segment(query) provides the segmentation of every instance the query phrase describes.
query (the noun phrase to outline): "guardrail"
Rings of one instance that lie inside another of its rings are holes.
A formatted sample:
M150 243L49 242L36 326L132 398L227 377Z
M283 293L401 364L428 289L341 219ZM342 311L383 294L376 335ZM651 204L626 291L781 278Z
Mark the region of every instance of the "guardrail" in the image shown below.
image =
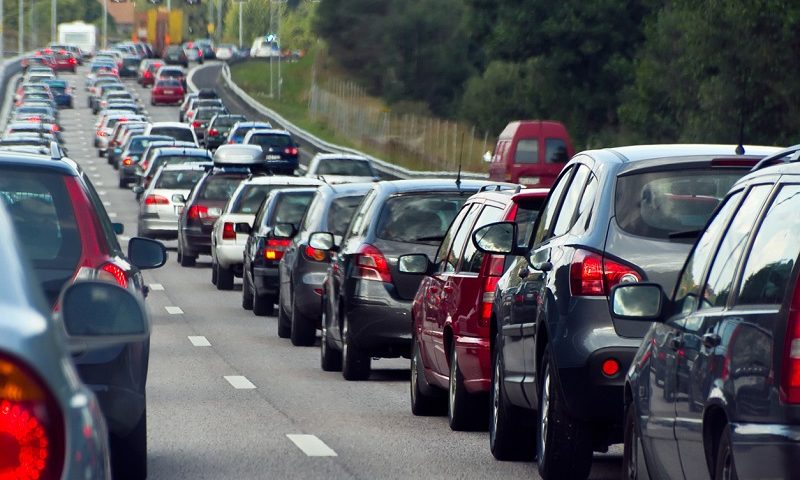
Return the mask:
M452 178L456 176L457 172L441 171L414 171L393 164L360 151L330 143L319 138L292 123L273 110L265 106L242 89L232 80L228 64L223 64L222 71L223 80L230 91L247 103L262 115L275 119L276 123L280 124L293 135L308 143L321 152L328 153L348 153L362 156L371 160L378 171L389 176L402 179L425 178ZM465 179L488 179L488 173L461 172L461 177Z
M0 65L0 92L8 98L3 98L0 114L0 133L2 133L5 129L8 118L10 107L14 97L13 92L9 92L9 82L16 75L22 72L21 60L26 55L8 58L2 61Z

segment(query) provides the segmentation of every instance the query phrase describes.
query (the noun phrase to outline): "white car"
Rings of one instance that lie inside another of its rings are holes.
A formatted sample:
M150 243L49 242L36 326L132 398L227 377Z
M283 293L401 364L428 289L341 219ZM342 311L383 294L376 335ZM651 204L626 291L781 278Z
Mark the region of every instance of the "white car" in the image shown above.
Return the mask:
M199 146L198 140L194 131L190 124L175 122L154 122L147 127L144 133L146 135L163 135L171 137L178 141L192 142L197 146Z
M334 153L319 153L311 161L306 176L321 179L330 184L347 183L368 182L377 181L380 179L370 160L362 156L348 154Z
M236 225L242 223L252 225L259 207L270 191L279 189L317 187L325 183L319 180L310 178L286 176L258 176L242 182L234 192L221 214L213 226L211 242L212 268L212 283L220 290L232 290L234 276L241 277L243 260L244 247L247 241L248 235L237 231Z
M227 61L234 57L234 47L231 45L220 45L215 50L215 55L217 60Z
M102 116L96 127L95 145L98 149L98 156L104 156L107 151L110 138L115 126L119 122L133 122L135 121L142 122L146 121L146 117L141 115L131 114L131 112L120 112L110 111Z
M203 163L167 164L159 168L146 190L141 187L135 187L133 192L142 194L137 223L137 236L150 238L165 239L175 239L178 235L178 219L184 204L176 201L178 194L184 198L188 197L191 190L212 165L211 161Z

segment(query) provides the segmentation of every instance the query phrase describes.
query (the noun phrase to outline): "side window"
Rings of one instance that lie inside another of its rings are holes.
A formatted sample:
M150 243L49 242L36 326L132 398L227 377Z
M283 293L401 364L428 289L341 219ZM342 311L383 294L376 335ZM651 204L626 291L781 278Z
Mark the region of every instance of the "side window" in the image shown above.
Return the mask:
M348 232L347 237L361 234L363 221L367 210L371 208L377 195L376 190L370 190L357 210Z
M449 254L448 252L447 260L443 266L445 272L450 272L455 271L465 246L473 230L472 227L476 218L482 209L482 206L476 204L470 210L464 219L455 236Z
M746 262L738 297L737 304L749 305L762 304L782 304L792 271L800 253L800 244L797 240L800 235L800 217L796 214L800 209L800 185L787 185L782 187L769 209L756 235L749 257Z
M514 161L515 164L533 164L538 163L539 143L538 139L534 138L530 139L522 139L517 142Z
M518 246L523 247L528 245L536 222L543 205L543 198L536 200L521 201L517 206L517 210L514 220L518 227Z
M558 218L553 232L553 236L559 236L568 232L574 223L576 209L583 193L586 182L588 177L591 172L587 167L580 165L570 186L564 200L563 205L558 214Z
M457 231L465 217L474 204L466 204L457 215L450 226L441 243L437 252L434 263L440 267L439 269L441 272L441 268L451 248L452 243Z
M723 307L730 296L735 274L754 223L772 187L768 185L755 186L750 190L721 241L714 259L703 291L699 308L706 308Z
M590 174L589 179L577 208L574 222L570 230L571 233L578 235L587 231L591 220L595 203L598 186L598 182L595 176Z
M700 292L702 279L712 250L728 223L731 216L735 211L744 193L738 192L729 197L719 208L716 215L712 219L689 256L676 287L674 302L677 307L675 311L680 315L687 315L696 309Z
M547 234L550 230L551 225L562 195L572 176L572 169L567 169L561 176L552 189L542 213L539 217L532 245L536 245L544 241Z
M545 158L547 163L567 163L569 160L566 142L564 140L557 138L546 138L546 147Z
M460 272L480 273L480 270L484 254L477 249L471 239L472 233L477 229L488 224L500 221L503 215L502 209L491 206L486 206L477 221L474 227L470 230L467 245L464 251L463 259Z

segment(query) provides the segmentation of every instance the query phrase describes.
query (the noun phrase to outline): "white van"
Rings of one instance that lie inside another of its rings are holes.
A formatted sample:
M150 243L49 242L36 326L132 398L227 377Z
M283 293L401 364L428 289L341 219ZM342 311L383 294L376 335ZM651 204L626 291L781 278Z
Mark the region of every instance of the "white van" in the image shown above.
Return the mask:
M280 48L279 50L277 39L272 41L268 40L266 36L261 37L257 37L254 41L250 50L250 56L256 58L261 58L280 57Z

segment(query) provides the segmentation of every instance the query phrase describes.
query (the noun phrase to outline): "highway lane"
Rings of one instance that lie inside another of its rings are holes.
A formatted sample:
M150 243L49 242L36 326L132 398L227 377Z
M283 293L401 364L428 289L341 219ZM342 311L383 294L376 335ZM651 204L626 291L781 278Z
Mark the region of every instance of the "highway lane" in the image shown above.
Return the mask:
M275 317L257 317L241 308L241 282L237 278L235 291L219 292L210 283L209 257L200 257L196 268L182 268L175 262L175 242L167 242L171 256L165 267L144 274L152 289L147 302L153 324L148 391L149 479L377 478L538 478L533 463L495 461L490 454L486 432L450 432L445 418L414 417L409 410L407 359L376 360L374 376L367 382L345 382L340 374L320 371L318 348L293 348L288 340L277 338ZM87 108L82 76L65 75L77 86L76 110L63 110L62 119L70 155L88 171L113 219L126 225L122 241L135 234L137 205L131 191L118 188L116 173L92 146L94 117ZM155 121L177 120L177 107L150 107L149 92L130 81L131 90L138 93ZM619 478L620 451L598 458L592 478Z

